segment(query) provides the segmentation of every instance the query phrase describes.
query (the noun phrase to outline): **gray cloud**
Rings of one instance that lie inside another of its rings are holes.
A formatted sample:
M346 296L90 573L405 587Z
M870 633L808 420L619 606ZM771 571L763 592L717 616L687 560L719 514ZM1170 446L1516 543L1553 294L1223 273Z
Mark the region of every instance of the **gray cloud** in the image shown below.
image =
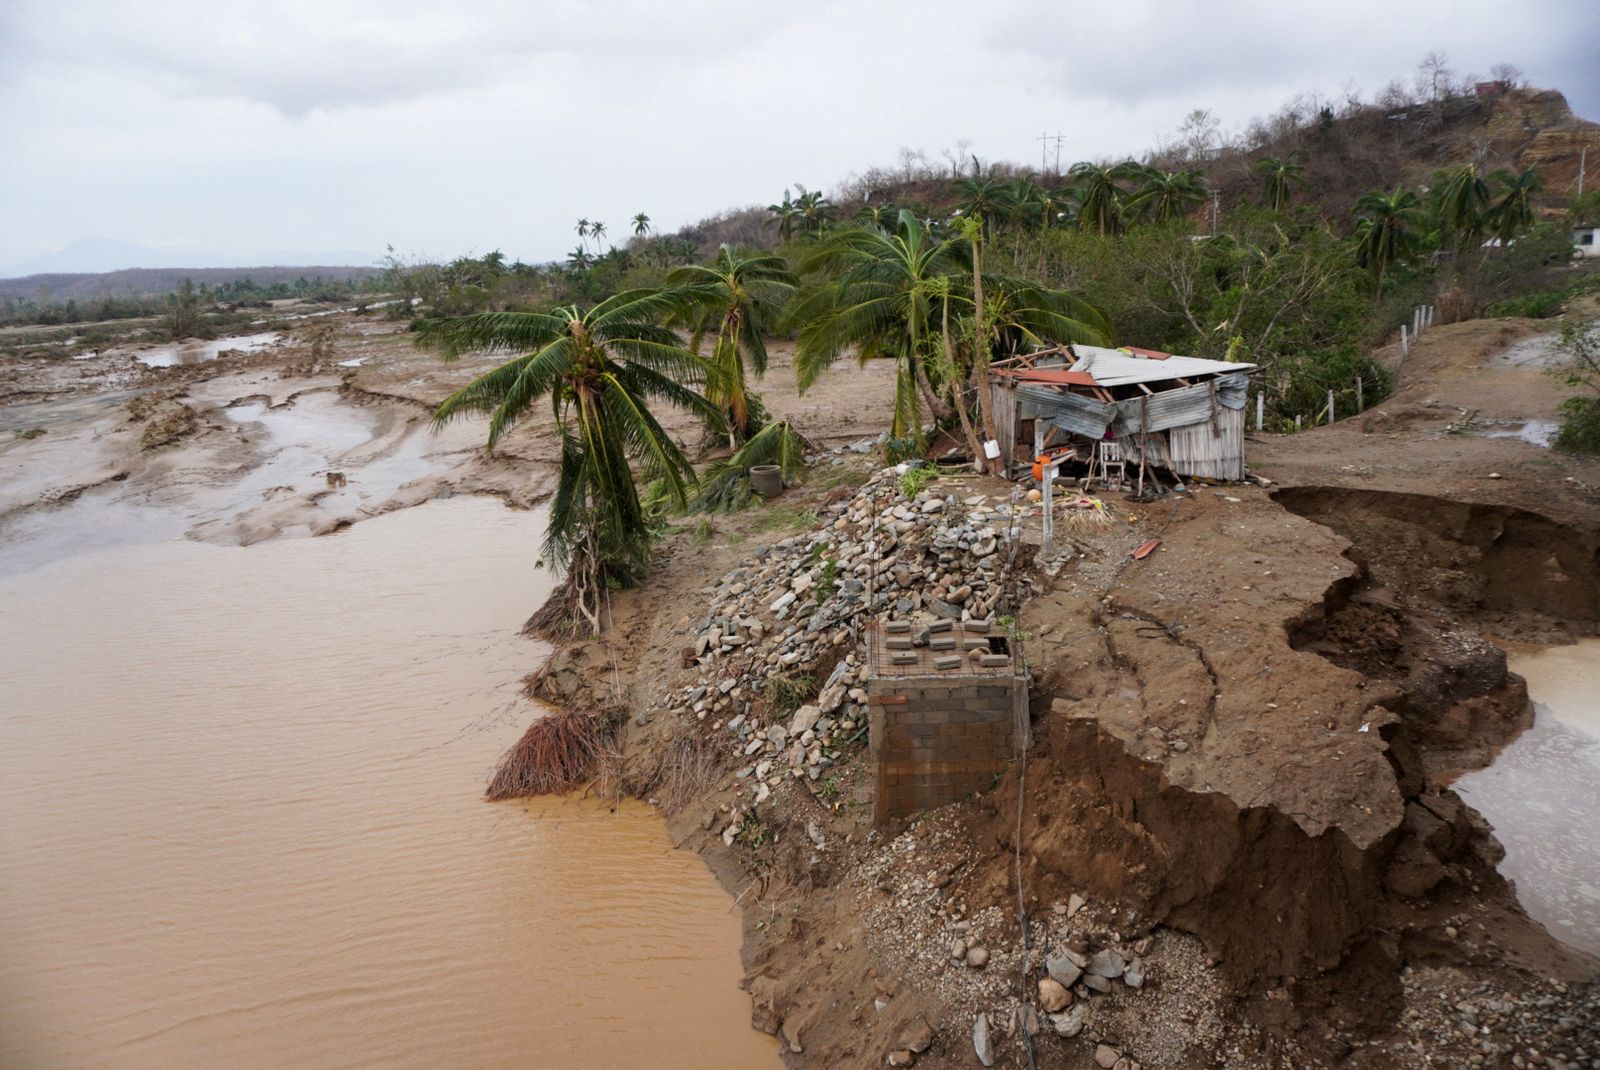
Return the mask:
M1142 0L1103 6L1001 1L979 12L951 0L817 1L808 5L707 0L579 2L294 0L249 8L194 1L11 0L0 6L0 266L95 235L170 250L231 250L242 260L275 248L398 248L444 255L496 247L526 259L557 258L575 243L571 221L581 215L620 225L639 210L668 228L730 206L774 200L786 185L825 186L867 166L891 163L901 145L937 152L965 137L984 159L1038 159L1040 130L1064 132L1063 161L1141 152L1172 131L1190 108L1209 107L1233 130L1305 91L1337 96L1348 82L1370 94L1393 77L1408 78L1423 52L1443 48L1462 72L1515 62L1538 84L1562 87L1580 113L1600 117L1600 27L1588 0L1525 0L1514 19L1488 0L1459 0L1447 21L1419 0L1353 0L1325 6L1219 0L1201 6Z

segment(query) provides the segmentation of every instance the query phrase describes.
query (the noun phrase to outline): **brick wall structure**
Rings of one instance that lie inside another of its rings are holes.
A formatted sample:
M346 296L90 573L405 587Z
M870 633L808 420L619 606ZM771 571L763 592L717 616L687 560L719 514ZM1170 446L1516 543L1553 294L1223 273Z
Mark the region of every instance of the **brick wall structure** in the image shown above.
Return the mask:
M870 754L875 773L874 820L878 826L988 790L1028 742L1028 679L1017 670L1020 658L982 672L964 671L957 675L929 671L929 659L919 657L919 664L889 667L870 655L870 639L867 682Z

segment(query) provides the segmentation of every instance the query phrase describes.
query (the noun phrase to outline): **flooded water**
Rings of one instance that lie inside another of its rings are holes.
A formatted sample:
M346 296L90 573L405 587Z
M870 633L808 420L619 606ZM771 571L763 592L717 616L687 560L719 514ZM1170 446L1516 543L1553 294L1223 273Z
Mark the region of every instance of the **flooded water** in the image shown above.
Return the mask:
M281 341L282 335L276 332L263 332L256 334L230 337L206 341L190 341L136 353L135 358L144 365L154 368L198 364L217 359L225 351L249 352L270 347Z
M1534 726L1507 747L1489 768L1461 777L1453 787L1489 820L1507 852L1499 870L1516 883L1519 899L1527 911L1564 943L1600 955L1600 836L1595 825L1600 816L1600 639L1510 657L1511 668L1526 678L1536 711Z
M479 797L487 774L532 715L517 689L540 649L515 633L546 584L533 567L541 520L483 499L452 498L369 520L334 538L275 540L244 548L172 539L89 551L17 572L0 559L0 935L0 1065L9 1068L425 1068L776 1067L774 1042L749 1029L749 999L739 991L738 917L697 858L671 849L662 824L647 808L568 800L491 806Z

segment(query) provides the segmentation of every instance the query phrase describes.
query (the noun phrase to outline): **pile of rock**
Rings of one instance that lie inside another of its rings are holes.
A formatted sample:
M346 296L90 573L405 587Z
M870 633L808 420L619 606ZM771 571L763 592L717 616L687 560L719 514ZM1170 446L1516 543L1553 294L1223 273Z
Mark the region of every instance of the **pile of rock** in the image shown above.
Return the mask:
M738 778L749 781L754 802L764 802L784 777L820 779L842 748L865 734L864 667L857 647L869 620L928 622L986 619L1000 606L1017 553L1021 507L1013 501L982 495L953 495L936 480L910 499L902 492L896 470L887 468L850 501L831 506L819 516L820 529L764 547L703 591L710 607L685 658L702 672L698 682L667 694L647 717L662 710L706 722L740 750ZM825 671L814 700L791 710L794 693L808 694Z

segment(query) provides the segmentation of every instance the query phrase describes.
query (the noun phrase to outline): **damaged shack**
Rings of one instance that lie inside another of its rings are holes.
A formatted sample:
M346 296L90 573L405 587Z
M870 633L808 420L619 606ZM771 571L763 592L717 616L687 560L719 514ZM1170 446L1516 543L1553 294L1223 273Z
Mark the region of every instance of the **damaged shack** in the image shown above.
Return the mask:
M1234 481L1244 477L1244 430L1249 374L1257 366L1183 356L1136 348L1110 349L1081 345L1068 345L1016 357L994 364L991 389L997 439L1008 478L1026 470L1041 452L1087 465L1092 479L1119 485L1131 467L1159 469L1181 476Z

